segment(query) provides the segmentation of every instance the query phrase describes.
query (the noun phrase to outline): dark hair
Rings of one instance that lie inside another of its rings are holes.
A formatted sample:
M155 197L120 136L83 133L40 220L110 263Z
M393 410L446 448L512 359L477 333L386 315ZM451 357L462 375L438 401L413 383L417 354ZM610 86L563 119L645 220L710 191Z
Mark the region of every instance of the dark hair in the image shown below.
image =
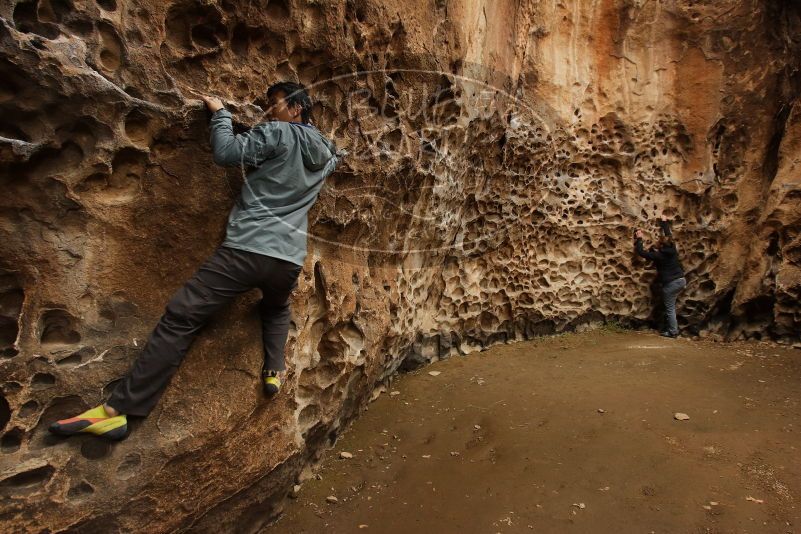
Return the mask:
M281 81L270 86L267 90L266 95L268 99L272 98L277 92L283 92L285 96L284 99L288 107L289 106L299 105L301 108L301 118L303 123L307 123L311 120L312 101L303 85L298 83L287 81Z

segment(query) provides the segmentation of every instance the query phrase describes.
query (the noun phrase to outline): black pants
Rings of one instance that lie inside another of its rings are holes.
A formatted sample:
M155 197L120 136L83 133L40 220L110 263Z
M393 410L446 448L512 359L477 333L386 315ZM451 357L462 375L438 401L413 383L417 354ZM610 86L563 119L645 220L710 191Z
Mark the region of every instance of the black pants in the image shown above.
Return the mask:
M260 306L265 362L265 368L278 371L285 370L284 351L290 320L289 295L296 286L301 267L291 262L255 253L220 246L185 285L175 293L167 305L165 312L127 376L117 385L107 403L120 413L141 416L147 415L155 406L200 330L213 315L237 296L253 288L260 288L263 296Z

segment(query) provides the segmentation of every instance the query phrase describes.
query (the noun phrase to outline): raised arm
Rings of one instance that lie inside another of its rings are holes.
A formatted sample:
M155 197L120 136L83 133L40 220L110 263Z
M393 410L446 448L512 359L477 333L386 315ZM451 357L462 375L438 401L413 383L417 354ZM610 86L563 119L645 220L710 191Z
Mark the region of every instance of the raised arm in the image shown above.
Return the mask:
M671 223L665 215L662 215L658 223L662 231L663 235L667 237L666 243L661 248L661 254L670 256L678 254L677 253L676 245L672 235L671 227Z
M270 123L260 124L243 134L234 135L230 112L224 109L222 101L216 97L197 93L212 113L210 142L213 150L213 158L215 163L222 166L245 166L254 167L259 165L266 159L273 157L280 146L281 130L277 125Z
M664 215L658 222L664 236L672 237L671 227L670 223Z
M638 238L635 242L635 249L638 255L647 259L654 261L662 258L662 254L657 251L649 251L645 250L643 246L642 239Z
M637 229L635 233L635 249L638 255L647 259L654 261L662 258L662 255L657 251L648 251L644 249L643 244L643 235L642 230Z
M242 134L234 135L230 112L224 109L219 109L213 113L211 120L211 129L210 140L213 151L213 158L215 163L222 166L243 166L254 167L260 165L264 160L275 156L281 140L281 130L276 123L267 123L261 124Z

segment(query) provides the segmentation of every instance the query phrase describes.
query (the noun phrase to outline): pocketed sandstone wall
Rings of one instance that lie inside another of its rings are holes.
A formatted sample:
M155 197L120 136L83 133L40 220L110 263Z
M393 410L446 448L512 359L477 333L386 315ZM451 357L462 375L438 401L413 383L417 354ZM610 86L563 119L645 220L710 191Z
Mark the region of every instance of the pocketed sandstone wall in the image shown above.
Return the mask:
M799 12L788 3L736 0L713 2L442 0L409 2L265 0L219 1L28 0L0 2L0 228L3 251L0 261L0 379L0 528L5 531L250 531L269 520L294 482L399 367L478 350L490 344L578 328L608 320L641 323L651 315L650 273L631 253L631 230L638 225L656 233L652 220L666 210L674 219L689 284L680 301L685 332L799 342L801 274L798 79ZM311 86L317 126L350 153L328 182L310 218L310 253L294 299L287 388L275 401L264 403L256 381L261 358L254 292L216 319L193 347L154 415L135 424L132 437L114 447L90 438L52 439L45 431L50 421L96 404L133 360L170 295L221 240L226 214L242 181L241 170L215 168L208 149L207 115L192 89L223 96L244 126L258 122L266 85L287 77Z

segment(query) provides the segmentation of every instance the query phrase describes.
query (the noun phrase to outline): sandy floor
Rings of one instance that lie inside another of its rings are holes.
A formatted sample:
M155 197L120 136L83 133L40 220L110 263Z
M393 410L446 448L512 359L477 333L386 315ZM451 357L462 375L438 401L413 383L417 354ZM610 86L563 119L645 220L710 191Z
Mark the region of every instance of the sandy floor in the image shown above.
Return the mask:
M631 532L801 532L801 405L801 351L764 344L724 344L664 339L652 334L593 332L496 347L483 353L449 359L399 377L327 454L316 479L307 480L282 516L266 533L323 533L375 532L386 533ZM677 411L690 415L687 421L673 419ZM349 460L339 457L343 451L353 454Z

